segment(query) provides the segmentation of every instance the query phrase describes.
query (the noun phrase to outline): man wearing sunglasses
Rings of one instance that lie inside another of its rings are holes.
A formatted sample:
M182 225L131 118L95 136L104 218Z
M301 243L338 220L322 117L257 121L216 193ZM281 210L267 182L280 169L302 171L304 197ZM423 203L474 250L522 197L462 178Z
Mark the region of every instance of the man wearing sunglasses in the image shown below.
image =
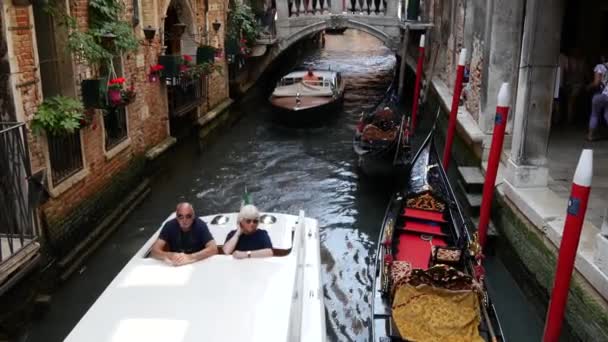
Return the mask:
M153 246L151 252L151 256L175 266L179 266L195 262L209 257L217 253L217 246L205 222L195 216L194 210L191 204L183 202L177 205L176 214L176 218L170 220L163 225L158 239Z
M235 259L268 257L273 256L272 244L267 231L258 228L260 214L257 208L252 205L244 205L237 216L237 229L228 233L226 240L223 246L223 252L226 254L232 254Z

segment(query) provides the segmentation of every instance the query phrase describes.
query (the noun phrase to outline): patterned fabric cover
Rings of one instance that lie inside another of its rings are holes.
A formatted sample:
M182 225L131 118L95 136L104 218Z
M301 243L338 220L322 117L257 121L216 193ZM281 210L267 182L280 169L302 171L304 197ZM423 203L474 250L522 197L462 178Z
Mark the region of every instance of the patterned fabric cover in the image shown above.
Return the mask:
M403 261L393 261L391 268L391 273L390 277L391 281L391 295L394 294L395 290L400 286L407 283L412 270L410 263Z
M433 246L432 254L434 258L432 258L434 263L446 263L450 264L459 263L461 258L462 251L460 249L452 248L447 248L439 246Z

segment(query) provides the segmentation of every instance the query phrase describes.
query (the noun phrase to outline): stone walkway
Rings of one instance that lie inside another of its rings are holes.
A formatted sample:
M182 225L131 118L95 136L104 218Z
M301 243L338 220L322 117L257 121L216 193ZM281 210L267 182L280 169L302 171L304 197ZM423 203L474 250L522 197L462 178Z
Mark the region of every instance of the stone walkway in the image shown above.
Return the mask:
M579 128L574 128L570 130L561 127L552 129L549 145L548 156L549 175L550 177L548 187L552 190L561 198L567 201L570 193L572 180L577 163L582 149L587 148L593 149L593 159L594 165L592 189L586 217L586 219L592 223L598 228L600 228L606 208L608 208L608 140L604 140L591 143L585 141L585 132Z

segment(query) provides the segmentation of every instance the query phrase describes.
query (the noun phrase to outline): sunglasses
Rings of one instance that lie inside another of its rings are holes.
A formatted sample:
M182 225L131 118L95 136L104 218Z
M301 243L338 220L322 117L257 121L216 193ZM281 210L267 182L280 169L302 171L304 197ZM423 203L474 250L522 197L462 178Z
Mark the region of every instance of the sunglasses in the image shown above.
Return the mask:
M188 219L192 219L193 215L191 214L182 215L184 214L178 214L177 217L177 219L184 219L184 218Z
M259 220L257 219L245 219L244 221L248 224L252 223L253 221L253 223L258 224L259 222Z

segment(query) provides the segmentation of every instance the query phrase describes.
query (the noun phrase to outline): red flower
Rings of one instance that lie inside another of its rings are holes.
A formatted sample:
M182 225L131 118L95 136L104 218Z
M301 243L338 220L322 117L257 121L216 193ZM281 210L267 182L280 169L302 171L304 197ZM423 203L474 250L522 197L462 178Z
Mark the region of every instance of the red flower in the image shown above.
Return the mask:
M109 82L109 85L121 85L127 80L123 77L118 77L113 79L112 78Z
M160 71L164 69L164 66L159 64L157 64L150 67L150 72L156 72Z
M183 58L185 62L191 62L193 61L192 56L188 55L183 55Z

